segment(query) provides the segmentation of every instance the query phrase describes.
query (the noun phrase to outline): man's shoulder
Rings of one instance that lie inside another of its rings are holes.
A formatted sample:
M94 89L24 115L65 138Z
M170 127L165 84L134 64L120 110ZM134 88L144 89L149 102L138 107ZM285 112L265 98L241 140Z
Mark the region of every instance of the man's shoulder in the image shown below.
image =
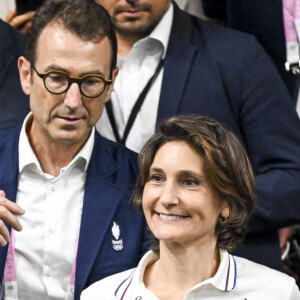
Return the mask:
M184 19L189 20L186 24L190 23L192 26L186 26L180 30L183 33L185 30L187 36L192 36L190 41L193 46L200 47L204 47L210 50L210 52L220 53L223 54L227 52L234 56L243 51L247 52L252 51L252 47L258 47L260 46L258 42L255 37L249 34L217 24L205 21L199 18L181 11L174 20L174 24L172 32L176 34L174 28L178 28L180 24Z
M194 31L202 36L202 42L208 47L213 50L224 52L229 51L235 55L239 53L244 54L243 52L249 52L253 50L253 46L254 48L260 47L259 43L256 38L252 35L233 29L220 25L206 22L201 20L195 20L195 24ZM199 27L199 21L201 25ZM232 52L235 51L235 53Z
M19 137L22 125L23 124L20 124L11 128L0 131L0 150L6 145L7 147L9 143L14 143L18 142Z
M95 143L99 144L103 144L105 147L109 152L116 160L121 159L128 158L126 159L132 160L136 162L137 158L137 153L129 149L123 145L110 140L102 136L96 131L95 133L96 137L95 139Z
M117 175L116 178L120 178L121 181L125 183L128 176L132 176L132 181L138 175L137 162L137 153L134 152L122 145L102 137L96 130L95 135L95 141L93 153L91 163L97 165L103 169L103 165L107 169L114 169L118 172L114 173ZM109 172L108 170L104 172Z

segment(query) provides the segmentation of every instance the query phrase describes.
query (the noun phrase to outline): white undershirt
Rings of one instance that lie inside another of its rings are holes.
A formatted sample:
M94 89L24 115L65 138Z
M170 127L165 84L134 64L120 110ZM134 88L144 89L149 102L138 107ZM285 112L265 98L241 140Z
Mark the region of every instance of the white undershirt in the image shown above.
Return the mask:
M144 88L148 81L154 73L161 58L165 56L170 35L173 17L173 5L171 4L168 10L159 23L149 36L136 42L127 57L123 58L118 57L118 61L119 73L117 77L111 97L113 111L119 132L119 134L122 138L124 130L132 109L139 95ZM141 109L133 125L126 142L126 146L134 151L139 152L144 144L154 132L155 128L163 74L162 70L149 91ZM105 110L96 126L97 130L104 136L115 141L115 138Z
M87 167L89 163L94 143L94 129L85 145L70 163L65 167L61 169L58 177L44 173L30 145L25 129L25 124L32 115L30 114L24 122L19 141L19 176L17 196L16 202L25 210L25 215L18 217L23 228L22 232L15 232L15 245L17 280L19 299L40 299L65 299L77 248L82 210Z

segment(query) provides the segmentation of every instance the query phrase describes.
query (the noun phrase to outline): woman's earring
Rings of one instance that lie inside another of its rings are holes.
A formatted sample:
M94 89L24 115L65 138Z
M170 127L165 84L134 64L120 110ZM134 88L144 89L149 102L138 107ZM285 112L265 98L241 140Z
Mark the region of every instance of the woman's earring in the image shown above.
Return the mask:
M227 222L227 218L225 218L225 217L221 215L218 220L220 220L218 221L222 224L225 224Z

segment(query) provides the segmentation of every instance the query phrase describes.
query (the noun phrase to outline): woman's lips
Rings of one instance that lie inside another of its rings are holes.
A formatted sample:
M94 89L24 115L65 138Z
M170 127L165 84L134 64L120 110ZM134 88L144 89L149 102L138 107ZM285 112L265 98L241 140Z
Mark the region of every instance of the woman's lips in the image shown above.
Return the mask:
M166 222L173 222L180 221L188 217L188 216L179 215L165 214L160 213L156 213L159 219L160 219Z

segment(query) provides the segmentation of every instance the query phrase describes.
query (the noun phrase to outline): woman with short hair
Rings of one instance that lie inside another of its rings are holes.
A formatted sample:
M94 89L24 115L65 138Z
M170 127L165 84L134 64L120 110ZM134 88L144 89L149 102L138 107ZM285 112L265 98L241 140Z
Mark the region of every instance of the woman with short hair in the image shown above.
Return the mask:
M139 300L226 299L235 300L256 299L300 300L300 294L294 279L284 274L242 258L229 254L243 239L248 221L252 212L254 203L254 177L250 162L243 147L234 134L222 124L209 117L201 116L177 116L167 120L160 125L155 134L144 147L139 156L140 174L132 200L144 213L153 238L153 248L141 260L138 267L109 277L90 286L81 296L82 300L104 299Z

